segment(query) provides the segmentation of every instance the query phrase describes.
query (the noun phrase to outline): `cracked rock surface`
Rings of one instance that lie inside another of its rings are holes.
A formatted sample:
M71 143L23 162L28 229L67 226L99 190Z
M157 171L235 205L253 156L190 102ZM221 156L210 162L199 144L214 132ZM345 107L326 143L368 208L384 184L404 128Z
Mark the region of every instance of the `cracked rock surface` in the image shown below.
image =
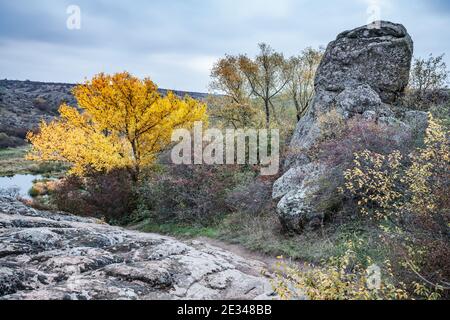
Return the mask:
M268 278L264 277L261 272L266 267L262 262L245 259L227 251L196 241L184 243L168 237L131 231L101 223L97 219L83 218L65 214L34 210L12 198L0 195L0 299L37 299L41 300L78 299L221 299L271 299L272 289Z
M340 34L328 45L316 74L315 83L315 96L311 106L306 114L299 122L294 133L284 165L284 175L274 184L273 199L278 201L277 212L279 220L287 231L301 233L309 229L318 229L324 222L325 216L313 198L320 190L320 181L326 181L333 178L325 164L309 155L312 149L323 138L320 123L320 116L334 110L346 121L354 118L383 125L395 132L393 139L399 144L414 131L423 131L427 124L427 115L422 112L407 113L399 120L393 110L408 83L413 53L413 41L404 26L386 21L379 21L372 25L366 25Z

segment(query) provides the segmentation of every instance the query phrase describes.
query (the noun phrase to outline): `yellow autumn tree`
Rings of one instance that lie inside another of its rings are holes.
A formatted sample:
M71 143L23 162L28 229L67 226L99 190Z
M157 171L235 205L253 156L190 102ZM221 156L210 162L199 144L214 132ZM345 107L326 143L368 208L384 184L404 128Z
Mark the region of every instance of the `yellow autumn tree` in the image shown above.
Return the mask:
M78 108L63 104L59 110L61 117L49 123L41 122L38 134L30 132L27 137L33 147L28 155L28 159L38 161L63 161L72 165L70 173L81 176L91 171L107 172L117 168L128 169L136 182L143 168L152 163L157 155L170 143L173 130L180 128L191 128L194 122L207 120L206 105L187 96L181 100L170 92L165 96L161 96L156 85L149 79L141 80L125 72L112 75L98 74L91 80L74 88L73 93L78 103Z

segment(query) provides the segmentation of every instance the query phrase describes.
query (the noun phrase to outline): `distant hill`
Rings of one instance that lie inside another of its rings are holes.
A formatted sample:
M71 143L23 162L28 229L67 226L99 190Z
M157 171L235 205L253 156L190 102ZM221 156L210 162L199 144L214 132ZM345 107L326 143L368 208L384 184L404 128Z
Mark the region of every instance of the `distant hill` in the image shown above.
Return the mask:
M64 102L76 106L76 101L71 93L71 91L76 84L62 83L51 83L31 81L5 80L0 80L0 147L16 145L22 143L25 136L28 131L36 128L41 120L49 121L56 116L59 106ZM187 95L199 100L205 100L208 94L204 93L190 92L175 90L170 90L181 97ZM161 94L165 95L169 90L166 89L160 89Z

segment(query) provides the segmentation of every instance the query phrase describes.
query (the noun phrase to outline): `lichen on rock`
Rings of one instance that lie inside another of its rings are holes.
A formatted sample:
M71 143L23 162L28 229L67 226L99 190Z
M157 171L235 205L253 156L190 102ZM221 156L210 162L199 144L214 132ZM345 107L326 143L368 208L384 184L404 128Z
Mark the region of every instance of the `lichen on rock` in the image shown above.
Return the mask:
M184 243L171 238L153 234L142 233L111 226L94 219L77 217L67 214L35 210L26 206L13 198L0 195L0 299L23 300L98 299L102 300L129 299L147 300L152 299L260 299L270 299L273 292L269 279L260 274L266 267L262 262L245 259L234 254L198 241Z
M290 151L284 166L286 172L274 185L273 198L279 201L277 211L280 221L288 231L301 232L306 228L314 228L322 225L317 221L325 215L316 209L312 199L314 192L318 189L319 177L327 179L327 169L316 159L310 159L308 153L322 137L319 116L334 110L345 121L358 116L365 120L379 122L401 132L411 132L410 123L417 120L422 124L421 116L408 115L408 124L397 118L392 108L402 96L408 83L413 52L413 41L404 26L381 20L377 29L372 26L365 26L339 34L336 39L329 44L316 74L315 85L315 98L307 113L298 124L290 144ZM296 172L303 172L302 177L293 183L292 175ZM311 170L312 167L321 167L320 174L315 170Z

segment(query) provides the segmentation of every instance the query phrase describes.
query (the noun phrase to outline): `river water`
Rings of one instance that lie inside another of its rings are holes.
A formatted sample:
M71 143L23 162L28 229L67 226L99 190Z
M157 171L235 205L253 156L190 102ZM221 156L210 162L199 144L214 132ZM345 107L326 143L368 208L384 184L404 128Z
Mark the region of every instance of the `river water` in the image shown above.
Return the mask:
M22 175L18 174L20 175L15 175L11 177L0 177L0 190L9 190L13 189L17 190L18 194L21 198L27 199L31 199L28 193L30 189L31 189L33 185L33 181L43 178L39 175Z

